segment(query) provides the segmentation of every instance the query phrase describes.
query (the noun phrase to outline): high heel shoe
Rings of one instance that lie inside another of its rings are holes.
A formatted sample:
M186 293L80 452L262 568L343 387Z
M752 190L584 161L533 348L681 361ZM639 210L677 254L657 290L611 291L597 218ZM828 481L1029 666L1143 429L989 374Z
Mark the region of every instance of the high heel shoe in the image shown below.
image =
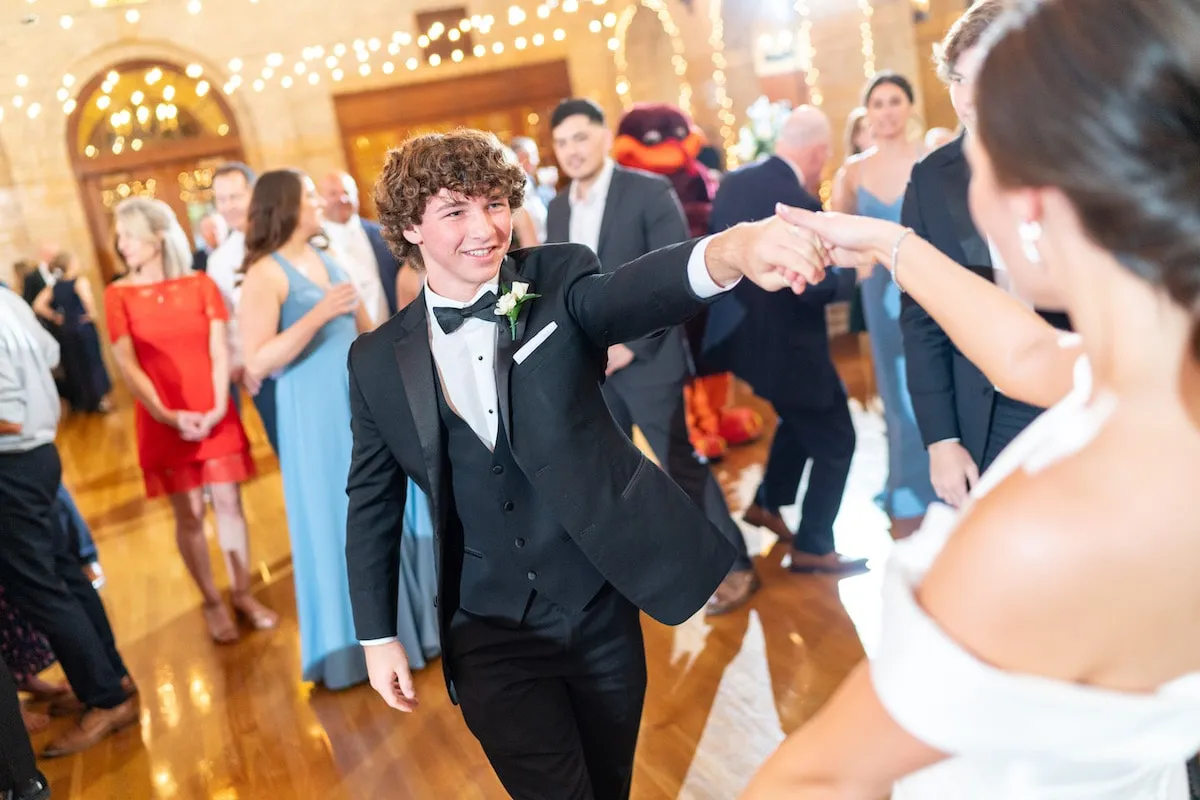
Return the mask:
M202 604L202 610L209 634L213 641L219 644L231 644L241 638L235 622L230 616L223 603L218 602L214 604Z

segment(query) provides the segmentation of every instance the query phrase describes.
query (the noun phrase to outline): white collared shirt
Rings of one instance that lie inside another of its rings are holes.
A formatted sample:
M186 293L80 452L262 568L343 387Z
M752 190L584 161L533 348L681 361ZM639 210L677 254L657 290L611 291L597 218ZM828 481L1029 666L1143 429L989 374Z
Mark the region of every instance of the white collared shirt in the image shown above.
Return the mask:
M452 334L445 333L436 319L434 309L439 307L466 308L490 291L498 296L499 276L480 287L469 302L458 302L439 295L426 284L425 297L429 320L430 343L435 365L447 403L471 428L490 449L494 449L497 436L499 409L494 372L496 337L502 326L494 322L470 317Z
M1014 287L1011 276L1001 255L990 239L985 237L993 267L993 278L995 285L1020 301L1029 308L1033 308L1032 304L1021 297Z
M205 272L218 286L231 317L235 313L240 297L241 288L238 281L238 272L245 257L245 237L243 232L234 230L209 256Z
M243 232L235 230L209 255L205 272L216 284L225 302L230 317L226 325L226 334L231 368L237 368L244 364L236 313L241 291L239 271L245 257L245 237Z
M52 287L56 285L57 279L53 272L49 268L48 264L44 263L40 263L38 266L38 270L44 281L46 287Z
M569 226L569 241L587 246L598 253L601 224L605 210L609 190L615 167L612 158L606 158L598 176L586 194L582 194L578 182L574 180L569 188L568 198L571 210Z
M324 227L335 255L335 260L347 271L374 323L378 324L388 317L387 300L380 275L379 265L359 215L355 214L345 223L337 223L326 219Z
M447 402L451 409L461 417L490 449L494 450L500 415L494 371L497 335L508 335L506 325L469 317L460 328L451 334L445 333L436 319L433 309L439 307L467 308L489 291L498 293L499 276L478 289L474 296L467 302L454 301L437 294L426 283L425 292L431 349L438 377ZM696 295L703 299L731 290L741 279L725 287L718 285L709 274L705 261L705 253L710 237L705 237L698 242L690 255L687 267L689 283ZM360 641L363 646L381 645L398 641L397 637Z

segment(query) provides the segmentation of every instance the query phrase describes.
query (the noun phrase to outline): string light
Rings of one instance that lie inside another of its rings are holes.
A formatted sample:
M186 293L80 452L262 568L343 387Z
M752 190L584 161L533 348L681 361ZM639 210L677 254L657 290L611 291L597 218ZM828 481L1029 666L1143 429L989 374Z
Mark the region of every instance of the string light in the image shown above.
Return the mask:
M732 110L732 101L727 92L725 71L727 64L724 54L722 0L711 0L709 13L712 25L709 41L712 54L714 94L718 107L718 118L721 124L720 131L725 152L727 165L731 169L739 164L736 154L737 138L734 129L736 118Z
M358 39L353 42L359 75L366 77L376 70L391 75L400 63L401 48L416 44L424 49L434 40L445 39L463 44L451 52L448 59L438 54L430 54L424 65L437 68L444 60L460 63L470 56L480 58L505 53L506 45L522 50L568 39L565 27L555 27L516 37L511 42L497 41L466 44L462 36L471 30L486 35L495 23L494 16L475 14L451 27L436 20L423 35L396 30L386 44L378 38ZM321 46L305 46L291 69L284 68L285 55L271 52L265 59L266 65L252 81L247 77L246 83L258 91L264 91L274 78L286 89L300 82L284 72L307 77L310 86L321 81L317 70L323 62L329 78L337 83L347 76L339 61L349 52L346 43L336 43L330 49L333 54L326 58L326 48ZM641 0L641 6L656 13L672 44L672 62L680 83L680 106L690 112L692 88L686 77L688 66L680 33L667 8L667 0ZM544 0L531 15L515 4L507 11L510 25L520 25L531 19L548 20L555 11L573 14L584 8L584 0ZM241 74L247 65L242 57L234 57L227 64L232 77L221 87L226 94L231 94L243 85ZM617 26L617 14L609 11L601 18L580 20L593 34ZM64 109L81 101L70 96L69 88L75 83L71 76L65 76L57 95ZM205 13L203 0L184 0L184 8L189 15ZM105 97L113 91L120 76L111 70L101 88ZM371 54L385 48L396 63L372 64ZM610 38L609 46L614 52L623 51L625 29ZM201 65L190 64L185 73L195 81L204 73ZM142 20L138 9L126 9L125 20L132 25ZM410 56L403 64L412 72L421 67L421 60ZM160 71L152 70L143 77L150 86L162 76ZM201 81L196 84L197 96L203 96L208 90L208 82ZM593 0L587 7L601 9L609 0ZM73 26L74 18L67 23L63 17L63 28ZM636 12L638 3L632 1L629 8ZM622 84L628 96L628 83L626 79Z
M875 76L876 71L874 43L871 23L874 11L870 0L858 0L858 6L863 15L864 19L860 26L862 42L863 68L865 77L869 79Z
M641 6L655 13L664 31L670 40L673 52L672 61L676 75L680 78L678 106L687 114L691 113L692 88L686 77L688 67L685 55L685 47L678 28L668 9L664 0L640 0ZM616 53L614 58L617 68L617 91L623 106L628 109L632 104L626 73L628 69L626 54L626 44L628 29L639 10L638 4L632 3L625 7L616 23L615 36L610 40L609 47Z
M804 63L805 73L805 81L808 88L809 102L815 106L821 106L823 102L823 96L818 87L819 71L815 65L816 51L812 41L812 24L811 15L807 0L796 0L795 8L801 19L799 44Z

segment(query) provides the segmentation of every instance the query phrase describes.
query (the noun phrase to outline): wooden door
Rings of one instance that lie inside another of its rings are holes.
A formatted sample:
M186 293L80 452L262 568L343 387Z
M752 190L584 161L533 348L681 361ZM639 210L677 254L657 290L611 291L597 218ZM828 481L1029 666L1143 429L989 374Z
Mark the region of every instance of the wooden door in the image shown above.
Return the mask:
M544 165L554 165L549 120L556 103L572 94L565 62L550 62L490 73L335 97L335 104L350 173L359 185L363 216L374 217L373 189L389 149L397 147L412 136L432 132L445 132L460 126L493 132L506 145L515 136L528 136L538 143Z

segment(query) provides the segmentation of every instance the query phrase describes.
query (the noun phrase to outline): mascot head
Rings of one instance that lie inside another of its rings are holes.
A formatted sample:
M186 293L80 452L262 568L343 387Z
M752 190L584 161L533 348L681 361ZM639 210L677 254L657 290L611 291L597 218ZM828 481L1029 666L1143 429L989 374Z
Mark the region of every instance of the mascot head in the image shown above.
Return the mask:
M681 109L673 105L662 103L637 103L623 116L618 127L613 149L613 158L624 166L668 175L682 171L691 171L698 154L705 143L704 136Z

